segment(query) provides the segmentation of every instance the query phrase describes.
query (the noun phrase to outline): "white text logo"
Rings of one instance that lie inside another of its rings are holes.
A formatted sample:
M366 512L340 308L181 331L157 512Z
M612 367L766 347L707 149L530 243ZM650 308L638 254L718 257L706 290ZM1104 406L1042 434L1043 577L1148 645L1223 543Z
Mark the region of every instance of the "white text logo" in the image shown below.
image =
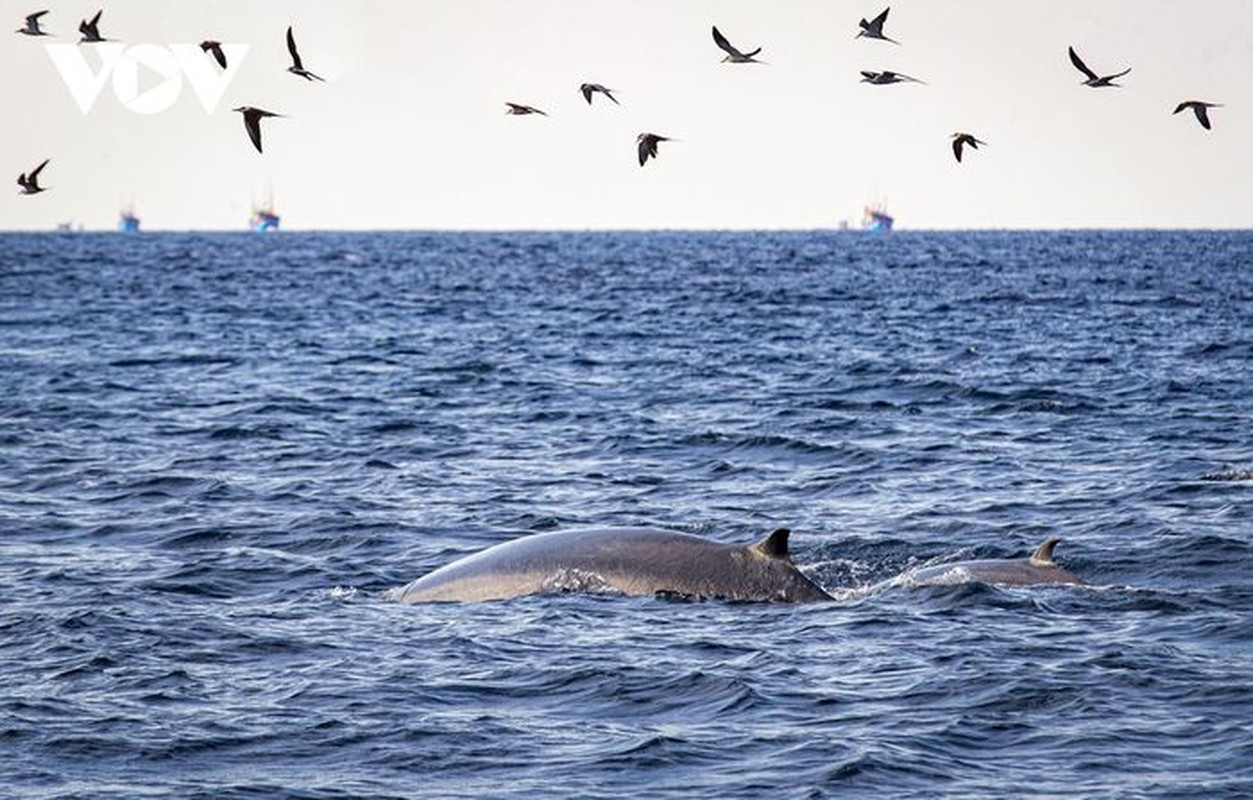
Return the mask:
M240 66L249 46L242 44L222 44L221 48L230 66L224 70L218 69L211 56L193 44L175 44L165 45L104 42L92 45L100 60L100 67L92 68L84 52L87 48L72 44L48 44L45 48L78 106L84 114L89 113L110 78L115 96L123 106L135 113L152 114L167 110L178 100L186 80L207 113L212 113ZM155 77L156 83L141 89L141 78L145 75Z

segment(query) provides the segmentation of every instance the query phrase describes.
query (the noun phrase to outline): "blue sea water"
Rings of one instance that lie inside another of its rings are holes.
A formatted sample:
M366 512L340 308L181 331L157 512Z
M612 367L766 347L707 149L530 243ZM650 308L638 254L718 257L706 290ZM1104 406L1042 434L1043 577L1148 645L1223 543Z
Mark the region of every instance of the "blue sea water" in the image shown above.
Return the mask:
M597 233L0 235L0 783L7 798L650 797L1253 797L1253 232L859 233ZM812 607L559 594L483 604L400 605L383 594L461 555L535 531L644 524L745 543L788 525L797 564L840 599ZM912 567L950 559L1021 556L1050 534L1063 537L1056 557L1093 587L918 586L888 580Z

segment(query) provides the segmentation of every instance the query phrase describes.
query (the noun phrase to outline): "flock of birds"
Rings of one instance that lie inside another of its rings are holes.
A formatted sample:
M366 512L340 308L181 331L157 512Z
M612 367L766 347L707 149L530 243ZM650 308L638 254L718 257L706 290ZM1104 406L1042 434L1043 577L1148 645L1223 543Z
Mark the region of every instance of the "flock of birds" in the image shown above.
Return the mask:
M763 51L760 46L746 53L734 45L714 25L711 31L714 44L724 52L723 63L744 64L768 64L756 57ZM1129 73L1130 68L1108 75L1099 75L1086 65L1072 47L1067 48L1070 61L1085 77L1083 85L1094 88L1117 87L1115 80ZM858 22L859 30L854 38L874 39L898 45L901 43L885 34L884 29L890 10L889 6L870 20L863 18ZM873 85L888 85L907 82L926 84L922 80L894 71L876 71L862 70L861 82ZM637 137L638 160L641 166L658 155L658 142L671 141L668 137L646 132ZM1177 114L1185 110L1192 110L1200 124L1207 130L1212 129L1207 110L1222 105L1198 100L1188 100L1178 104L1172 113ZM973 150L987 143L968 133L959 131L951 134L951 146L956 162L962 162L964 150L967 146ZM599 84L585 83L579 88L590 105L593 93L601 92L618 104L609 90ZM519 115L546 113L536 107L507 101L507 113Z
M1089 68L1072 46L1067 49L1070 63L1085 76L1081 84L1093 88L1119 87L1115 81L1131 72L1129 67L1115 73L1102 75ZM762 47L745 52L731 43L715 25L711 28L714 44L725 53L722 62L736 64L766 64L757 57ZM232 110L241 114L248 137L258 152L262 152L261 119L284 115L251 106L241 106ZM898 41L887 36L884 31L890 10L890 6L870 20L862 18L855 38L873 39L899 45ZM658 144L673 138L645 131L637 136L636 146L640 167L658 156ZM286 32L286 43L292 64L287 71L308 81L321 81L325 79L305 68L294 39L293 28L289 26ZM861 82L873 85L888 85L907 82L925 84L921 80L899 72L862 70ZM1186 100L1176 105L1173 115L1191 109L1202 128L1210 130L1209 110L1223 104L1197 100ZM21 194L32 195L46 190L39 183L39 175L51 159L46 159L28 173L22 173L18 178ZM965 147L974 150L986 143L972 134L958 131L951 136L951 146L956 161L961 163ZM80 43L106 42L98 30L102 9L90 19L81 20L78 30L82 35ZM17 33L29 36L49 36L41 26L41 18L49 12L45 10L29 14ZM598 83L584 82L579 89L588 104L592 104L594 95L599 94L616 104L621 105L610 89ZM205 39L199 47L224 70L228 67L226 56L219 41ZM540 109L523 103L506 102L507 114L516 115L547 114Z
M263 152L260 125L261 118L280 117L284 115L251 106L241 106L232 110L243 115L244 126L250 140L258 152ZM292 26L288 26L286 33L286 44L292 63L287 71L308 81L325 81L322 77L305 68L296 44ZM47 187L39 185L39 175L51 160L46 159L29 172L20 174L17 180L22 195L32 195L44 192ZM82 36L78 43L98 43L110 41L100 34L99 24L104 9L100 9L92 18L81 20L78 29ZM26 15L24 27L17 29L16 33L28 36L49 36L49 32L43 29L41 20L49 11L43 10ZM225 71L228 67L228 61L220 41L210 39L201 42L199 47Z

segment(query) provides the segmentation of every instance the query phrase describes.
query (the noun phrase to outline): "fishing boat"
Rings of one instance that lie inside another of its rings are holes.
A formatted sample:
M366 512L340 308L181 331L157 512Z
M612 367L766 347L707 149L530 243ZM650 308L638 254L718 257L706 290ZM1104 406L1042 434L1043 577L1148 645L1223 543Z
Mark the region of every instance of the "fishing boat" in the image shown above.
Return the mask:
M252 217L248 217L248 227L259 233L265 233L269 231L277 231L279 222L283 220L274 209L274 201L272 199L261 206L252 206Z
M264 200L258 201L255 194L253 195L252 212L249 222L249 228L254 231L261 232L267 232L278 231L280 227L281 217L276 211L273 188L269 187L264 191Z
M258 232L278 231L282 218L274 211L272 205L264 208L254 208L249 224L251 229Z
M862 225L863 230L874 232L887 232L893 230L894 219L887 211L884 204L866 205Z
M140 232L141 221L131 204L119 211L119 221L117 227L118 232L131 233Z

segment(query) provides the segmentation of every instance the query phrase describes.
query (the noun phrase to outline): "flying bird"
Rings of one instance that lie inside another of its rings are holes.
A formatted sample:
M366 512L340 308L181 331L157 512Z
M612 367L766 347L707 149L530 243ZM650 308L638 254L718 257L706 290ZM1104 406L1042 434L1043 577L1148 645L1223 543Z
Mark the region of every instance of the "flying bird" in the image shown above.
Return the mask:
M1172 113L1177 114L1186 109L1191 109L1202 127L1207 130L1211 130L1211 125L1208 114L1208 109L1223 106L1221 104L1202 101L1190 100L1179 103Z
M49 12L44 10L27 15L25 19L25 26L15 32L31 36L45 36L49 34L40 27L39 19Z
M46 159L28 174L24 173L20 174L17 180L18 185L22 187L20 193L24 195L32 195L46 190L38 185L38 176L51 159Z
M645 165L646 161L650 158L656 158L658 154L658 143L664 141L672 141L669 137L662 136L651 133L641 133L637 138L637 146L639 163L641 167Z
M616 104L620 104L612 95L611 90L599 84L593 83L583 83L580 87L580 91L589 105L592 103L592 98L594 93L601 93Z
M909 82L926 83L923 81L903 74L890 71L877 72L862 70L861 73L862 77L861 82L865 82L874 85L886 85L903 82Z
M228 69L228 63L219 41L213 40L207 40L201 42L199 46L205 53L210 53L223 70Z
M287 48L290 54L293 64L286 71L312 81L312 80L325 81L323 78L309 71L304 68L295 43L292 26L288 26L286 36Z
M99 34L98 25L103 9L97 11L90 21L86 20L80 21L79 30L84 37L80 39L80 43L94 43L107 41Z
M547 116L546 112L532 106L510 102L506 101L507 109L506 114L511 115L522 115L537 114Z
M720 32L715 25L712 28L712 35L715 42L718 47L728 54L722 60L723 62L740 63L765 63L753 58L763 49L760 47L748 53L743 53L731 44Z
M1097 88L1109 86L1118 87L1114 80L1125 75L1130 72L1130 68L1111 75L1099 76L1086 65L1071 46L1068 50L1070 60L1075 67L1085 75L1086 79L1083 84L1090 87Z
M864 18L859 21L859 26L861 29L857 34L855 38L859 38L863 37L882 40L900 45L900 43L884 35L883 31L883 27L887 19L891 7L888 7L872 20L868 21Z
M267 117L280 117L284 115L248 106L241 106L232 110L243 114L244 125L251 141L259 152L263 152L261 139L260 120Z
M962 160L963 146L968 146L972 149L978 149L978 145L986 145L986 142L978 139L968 133L959 132L952 134L952 147L956 160L960 163Z

